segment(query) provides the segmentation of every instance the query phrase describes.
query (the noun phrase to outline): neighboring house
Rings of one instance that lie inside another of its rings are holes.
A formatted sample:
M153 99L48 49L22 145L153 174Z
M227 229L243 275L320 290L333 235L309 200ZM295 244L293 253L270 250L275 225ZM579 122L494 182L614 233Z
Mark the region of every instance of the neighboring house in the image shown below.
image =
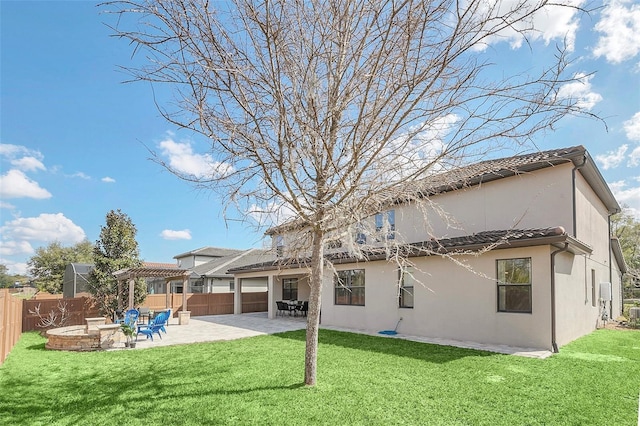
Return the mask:
M189 282L189 293L226 293L234 291L234 280L232 275L225 273L229 269L247 265L275 260L275 255L271 254L271 250L251 249L246 250L211 247L204 247L174 256L177 261L178 267L192 270ZM265 278L245 281L243 292L267 292L267 282ZM171 282L173 293L182 293L183 282ZM153 291L157 293L164 293L164 281Z
M226 293L234 291L234 279L233 275L228 274L227 270L253 264L274 261L276 257L271 250L252 249L240 251L235 254L217 258L193 267L190 282L190 291L196 293ZM242 292L267 292L267 279L263 278L249 279L243 280Z
M177 262L177 266L180 268L187 269L196 267L210 261L240 254L244 250L213 247L202 247L197 249L174 256Z
M358 243L373 243L365 262L346 255L339 242L328 249L327 255L334 263L337 276L328 272L324 279L321 306L321 324L376 331L393 328L401 317L399 332L411 335L553 350L595 329L604 315L615 318L621 314L622 276L626 270L619 243L610 237L610 216L620 211L620 207L584 146L567 148L482 162L432 176L416 187L416 193L427 194L433 208L425 214L414 203L398 202L372 217L369 224L354 227L353 239ZM299 233L284 225L268 231L276 251L285 255L279 260L230 269L236 280L236 293L246 279L267 278L269 293L269 317L274 318L277 300L290 299L307 300L310 292L308 283L309 269L298 260L286 258L288 241L298 241ZM388 260L384 250L375 250L375 240L381 236L394 242L396 252L409 259L412 265L400 267L397 262ZM361 230L371 228L378 233L376 237Z

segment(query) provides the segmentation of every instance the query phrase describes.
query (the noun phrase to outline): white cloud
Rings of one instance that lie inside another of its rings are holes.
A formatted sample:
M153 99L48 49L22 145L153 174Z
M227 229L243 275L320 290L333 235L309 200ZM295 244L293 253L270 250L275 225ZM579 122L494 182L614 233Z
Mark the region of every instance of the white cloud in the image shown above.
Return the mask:
M591 91L592 89L590 80L594 75L587 75L583 73L576 73L573 78L577 80L562 86L558 92L558 96L563 99L571 99L576 101L576 106L584 109L591 110L595 105L597 103L602 100L602 96L599 94Z
M633 150L629 156L629 160L627 164L628 167L634 167L640 165L640 145Z
M627 120L623 123L623 127L627 138L632 141L636 141L640 142L640 112L636 112L631 119Z
M5 256L9 256L25 254L30 254L35 251L32 246L28 241L22 240L18 241L14 240L9 240L5 241L2 241L0 247L0 255Z
M623 180L610 183L609 185L613 193L620 205L624 205L628 207L628 212L633 215L640 221L640 179L636 179L638 186L633 187L629 187L627 182Z
M0 209L4 209L13 210L15 209L15 206L9 203L2 201L0 201Z
M84 240L86 235L82 228L76 225L61 213L55 214L41 214L37 217L25 218L19 218L6 222L0 229L3 240L2 244L4 247L5 241L36 241L46 243L57 241L63 244L75 244Z
M68 177L73 178L80 178L86 180L90 180L91 178L91 177L82 172L77 172L73 174L68 176Z
M110 177L106 176L101 179L102 182L109 183L115 183L116 181L116 180Z
M26 171L46 170L44 164L38 159L34 157L30 156L26 156L19 159L12 160L11 163L13 166L21 170Z
M188 228L184 230L163 230L160 235L163 239L168 240L191 240L192 236L191 237L191 232Z
M619 166L624 160L628 145L621 145L616 151L610 151L605 155L597 155L595 158L598 163L599 163L603 170L607 170Z
M233 171L233 167L228 164L220 162L214 160L210 154L202 154L194 153L191 144L187 142L183 143L175 142L172 138L168 138L160 142L159 146L161 149L161 155L167 158L169 167L180 173L198 178L218 178L227 175Z
M616 64L634 58L640 51L640 4L630 0L613 0L607 3L601 13L601 20L595 25L595 30L601 34L597 44L593 51L596 57L604 56L608 62Z
M16 262L12 260L4 258L0 258L0 263L3 264L7 267L8 274L13 275L28 275L27 267L28 267L26 263L20 262Z
M274 226L282 224L297 216L295 212L289 205L285 205L279 198L277 201L271 201L262 207L255 204L251 205L246 212L253 219L261 226Z
M520 22L484 40L486 44L478 49L484 49L487 45L503 41L507 41L514 50L521 47L525 41L525 37L530 42L542 39L547 45L554 40L565 41L568 49L573 52L577 32L579 25L579 12L577 8L584 4L586 0L569 0L565 2L560 2L553 5L547 5L536 13ZM529 8L523 6L522 0L503 0L490 16L500 16L511 10L517 10L523 15L530 12ZM481 11L487 13L488 9L496 6L495 2L484 2ZM537 3L524 1L524 4L532 5ZM556 5L559 3L565 3L568 7ZM482 13L477 13L476 16L482 16Z
M20 170L14 169L15 170L10 170L4 175L0 176L0 197L7 198L23 198L46 199L53 195L46 190L40 187L38 183L30 179L22 172Z
M27 148L23 146L8 144L0 144L0 156L6 157L7 159L12 160L17 159L23 157L32 157L38 160L42 161L44 157L39 151L34 150Z

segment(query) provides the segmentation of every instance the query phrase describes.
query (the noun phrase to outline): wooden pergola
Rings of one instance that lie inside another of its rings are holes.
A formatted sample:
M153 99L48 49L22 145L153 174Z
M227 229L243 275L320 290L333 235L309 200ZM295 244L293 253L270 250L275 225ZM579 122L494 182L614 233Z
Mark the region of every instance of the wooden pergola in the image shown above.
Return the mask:
M113 273L117 280L118 290L118 307L122 309L122 301L120 298L122 287L122 283L127 282L129 287L128 305L128 309L134 309L134 294L135 280L138 278L164 278L166 285L166 301L165 306L170 308L170 287L169 282L177 280L183 280L182 305L182 311L187 311L187 294L189 279L191 271L187 269L183 269L163 267L138 267L136 268L129 268L120 270Z

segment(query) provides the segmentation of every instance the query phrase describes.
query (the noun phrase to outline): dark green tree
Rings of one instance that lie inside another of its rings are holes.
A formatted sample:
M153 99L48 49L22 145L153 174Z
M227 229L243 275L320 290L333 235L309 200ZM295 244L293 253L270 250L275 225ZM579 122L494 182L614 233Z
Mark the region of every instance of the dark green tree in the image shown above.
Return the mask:
M11 286L14 282L14 280L12 276L8 275L8 269L5 264L0 264L0 288L6 288Z
M93 259L92 250L93 246L87 239L73 246L67 247L58 242L54 242L45 247L37 248L35 255L30 258L27 262L31 276L33 277L35 285L39 291L45 291L54 294L62 292L63 284L63 279L66 266L71 263L92 263Z
M625 278L625 287L632 286L634 279L640 278L640 221L635 218L628 210L624 209L622 212L612 217L612 234L617 237L621 245L624 258L628 268L628 273Z
M104 315L112 316L118 306L119 297L124 306L128 298L128 285L123 285L119 295L117 281L112 273L123 269L141 266L142 262L139 257L139 249L136 237L137 229L129 217L118 209L117 211L110 211L106 216L106 225L101 227L100 237L93 248L94 268L91 273L88 284L88 290L93 296L99 308ZM136 281L134 296L134 304L140 304L147 296L145 281L141 279Z

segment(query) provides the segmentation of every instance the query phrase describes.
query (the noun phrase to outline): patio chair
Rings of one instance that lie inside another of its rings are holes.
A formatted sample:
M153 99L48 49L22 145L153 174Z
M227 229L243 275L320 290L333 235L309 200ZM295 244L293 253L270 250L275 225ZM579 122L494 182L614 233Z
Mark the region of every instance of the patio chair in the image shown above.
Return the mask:
M308 312L308 307L309 303L308 301L304 301L301 305L298 306L298 308L301 314L306 317Z
M134 329L139 316L139 311L136 309L131 309L126 311L124 316L122 319L118 319L117 318L116 323L121 324L125 324L130 326Z
M282 301L276 301L277 307L277 309L276 316L279 312L283 317L285 312L289 313L289 306L286 302Z
M156 317L147 325L142 325L138 326L138 334L144 334L148 338L150 338L153 342L153 334L157 334L162 339L161 331L166 334L166 330L165 327L168 323L170 316L171 309L167 311L163 312L156 315Z

